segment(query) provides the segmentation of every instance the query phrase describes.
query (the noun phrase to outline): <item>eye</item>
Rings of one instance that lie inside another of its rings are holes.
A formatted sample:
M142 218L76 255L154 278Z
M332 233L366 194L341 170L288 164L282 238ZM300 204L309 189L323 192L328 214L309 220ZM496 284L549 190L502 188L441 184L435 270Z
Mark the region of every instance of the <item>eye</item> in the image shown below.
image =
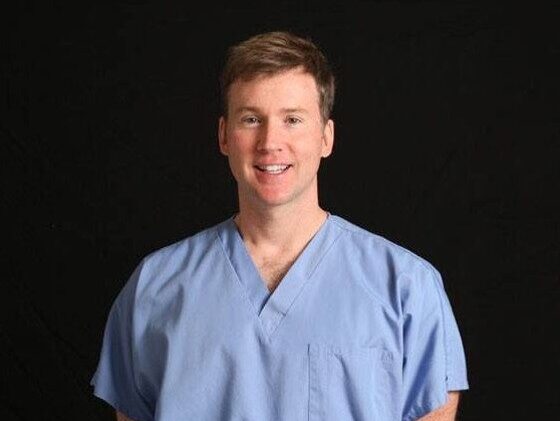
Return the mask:
M298 117L292 116L288 116L286 119L286 123L290 125L297 125L301 123L302 123L302 119L301 119Z
M255 116L245 116L240 120L246 125L255 125L259 123L261 121Z

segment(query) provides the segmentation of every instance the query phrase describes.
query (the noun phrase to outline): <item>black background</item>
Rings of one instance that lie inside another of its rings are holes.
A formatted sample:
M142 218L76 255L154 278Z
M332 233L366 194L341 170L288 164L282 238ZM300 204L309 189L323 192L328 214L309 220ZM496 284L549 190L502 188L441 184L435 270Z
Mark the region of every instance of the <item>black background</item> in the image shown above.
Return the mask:
M113 299L141 258L148 253L229 217L236 209L235 187L226 162L217 149L218 79L226 47L261 31L287 29L313 38L330 58L338 78L335 151L320 170L320 194L323 207L410 249L432 262L441 272L462 333L468 359L471 390L462 397L461 420L521 420L554 419L560 411L558 326L560 310L559 183L560 133L559 106L560 9L425 2L365 2L317 8L306 2L212 6L195 12L187 2L151 4L123 0L109 4L19 3L2 12L1 118L1 205L4 210L2 240L1 395L0 420L110 420L112 410L92 396L89 381L97 363L104 323Z

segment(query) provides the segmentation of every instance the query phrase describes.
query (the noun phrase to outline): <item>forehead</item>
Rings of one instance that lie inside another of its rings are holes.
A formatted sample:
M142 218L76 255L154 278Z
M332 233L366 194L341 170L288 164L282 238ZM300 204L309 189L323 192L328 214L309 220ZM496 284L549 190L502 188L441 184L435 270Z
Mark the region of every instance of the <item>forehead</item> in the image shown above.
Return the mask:
M319 98L319 94L314 77L300 68L295 68L283 72L270 75L266 74L260 74L248 80L240 79L235 80L231 85L228 92L228 107L230 111L234 110L239 107L248 107L270 106L275 104L279 107L294 107L316 108L318 112Z

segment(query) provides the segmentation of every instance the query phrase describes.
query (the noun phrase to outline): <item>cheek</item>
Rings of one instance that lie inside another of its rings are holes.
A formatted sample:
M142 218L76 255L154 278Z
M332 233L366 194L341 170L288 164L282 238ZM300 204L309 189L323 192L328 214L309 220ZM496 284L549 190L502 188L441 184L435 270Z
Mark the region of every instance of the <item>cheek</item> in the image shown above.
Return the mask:
M236 133L232 133L232 135L230 138L230 148L234 150L237 155L245 154L251 151L251 145L252 144L250 136L244 134Z
M310 137L306 143L302 144L301 155L312 161L316 160L320 160L324 150L324 145L323 140L316 137Z
M228 143L227 141L228 149L228 154L230 158L230 160L234 160L238 159L239 155L242 154L242 143L238 137L234 135L230 135L228 138Z
M252 154L250 144L245 138L232 136L229 140L229 153L228 155L230 166L234 172L240 172L244 170L241 170L252 162Z

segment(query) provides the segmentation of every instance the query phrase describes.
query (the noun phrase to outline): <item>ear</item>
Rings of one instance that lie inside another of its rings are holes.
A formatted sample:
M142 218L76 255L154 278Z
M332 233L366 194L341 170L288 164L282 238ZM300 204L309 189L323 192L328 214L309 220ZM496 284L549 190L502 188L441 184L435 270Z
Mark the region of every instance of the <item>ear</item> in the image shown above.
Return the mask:
M323 138L322 151L321 156L324 158L328 157L332 152L334 140L334 120L329 119L325 125L324 129Z
M223 155L228 156L228 148L226 130L226 121L224 116L221 116L219 120L218 134L219 146L220 150Z

